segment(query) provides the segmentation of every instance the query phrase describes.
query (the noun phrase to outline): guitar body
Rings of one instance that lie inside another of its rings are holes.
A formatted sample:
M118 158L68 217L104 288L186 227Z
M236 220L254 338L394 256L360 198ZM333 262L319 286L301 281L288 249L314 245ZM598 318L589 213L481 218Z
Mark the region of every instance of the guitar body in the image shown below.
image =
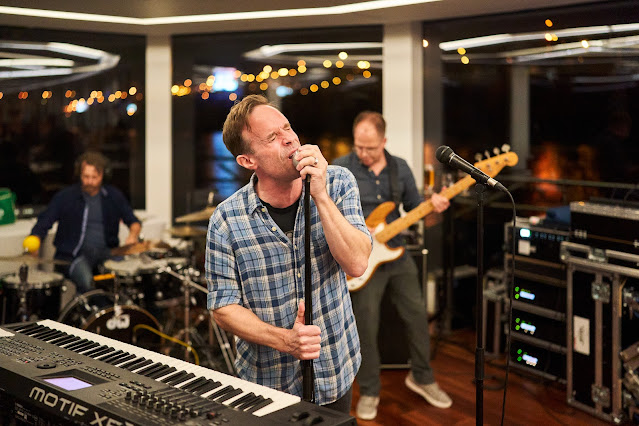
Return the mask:
M359 277L353 277L347 276L347 283L349 291L354 292L359 290L365 286L380 265L397 259L402 256L405 250L404 247L391 248L385 244L378 241L374 236L385 227L386 223L384 222L377 225L373 238L373 244L367 268L363 275ZM368 219L381 207L387 203L384 203L376 208L371 214ZM391 212L394 207L394 203L388 202L393 205Z

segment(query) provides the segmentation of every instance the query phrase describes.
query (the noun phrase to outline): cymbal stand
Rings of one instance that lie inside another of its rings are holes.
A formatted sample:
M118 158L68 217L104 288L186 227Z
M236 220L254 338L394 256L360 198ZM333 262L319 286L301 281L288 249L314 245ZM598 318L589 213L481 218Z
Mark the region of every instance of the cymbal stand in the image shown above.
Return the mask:
M190 328L190 315L191 293L191 287L208 295L208 289L192 281L191 277L195 275L196 271L192 267L186 268L186 273L182 275L172 270L170 266L160 268L160 272L165 272L181 280L183 284L184 300L184 328L186 335L186 343L191 347ZM226 366L229 372L236 373L234 365L235 361L235 357L232 350L231 345L225 332L222 331L212 317L208 320L210 340L212 339L210 332L212 327L225 361ZM185 361L189 361L189 349L185 349Z

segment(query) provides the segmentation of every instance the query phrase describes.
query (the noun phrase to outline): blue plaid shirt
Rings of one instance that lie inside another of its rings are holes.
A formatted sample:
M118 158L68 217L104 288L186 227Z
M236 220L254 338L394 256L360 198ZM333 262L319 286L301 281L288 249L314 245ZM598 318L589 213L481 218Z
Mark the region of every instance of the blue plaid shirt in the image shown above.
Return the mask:
M260 320L278 327L291 329L296 319L299 300L304 298L305 268L304 241L304 203L299 203L292 242L283 232L270 216L254 190L257 178L254 174L249 183L219 205L209 221L205 268L208 285L208 309L212 310L232 304L240 305L252 311ZM334 402L345 394L351 386L361 363L360 345L344 272L330 252L315 203L311 199L312 275L312 289L313 323L321 329L321 349L319 358L313 361L315 377L315 403L322 405ZM302 374L300 361L289 354L236 338L237 353L236 365L240 378L295 395L302 396ZM352 225L368 234L361 207L358 187L351 172L341 167L329 166L327 172L327 188L329 194L342 214Z

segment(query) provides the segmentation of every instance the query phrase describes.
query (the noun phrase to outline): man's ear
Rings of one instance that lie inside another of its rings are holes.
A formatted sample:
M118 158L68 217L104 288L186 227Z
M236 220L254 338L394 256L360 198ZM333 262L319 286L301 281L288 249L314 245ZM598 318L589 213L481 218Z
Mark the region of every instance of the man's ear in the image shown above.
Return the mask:
M247 155L241 154L236 157L236 160L239 165L244 168L250 170L255 170L257 167L257 165L253 159Z

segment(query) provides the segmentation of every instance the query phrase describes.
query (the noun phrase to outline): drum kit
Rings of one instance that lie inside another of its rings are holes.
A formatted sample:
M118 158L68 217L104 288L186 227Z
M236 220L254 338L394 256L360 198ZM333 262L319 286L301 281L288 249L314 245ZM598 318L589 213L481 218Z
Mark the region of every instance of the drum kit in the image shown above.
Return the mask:
M228 335L215 324L206 308L207 287L199 270L195 268L192 238L204 236L207 229L188 225L191 221L208 219L214 208L209 208L177 218L175 222L187 224L169 229L170 241L145 241L114 248L111 259L105 261L100 268L100 274L95 276L96 289L77 295L62 307L62 296L67 289L63 275L55 272L45 272L28 266L42 264L69 264L58 260L44 260L28 254L10 257L0 257L0 261L21 262L20 272L0 278L0 324L48 318L118 340L189 360L198 358L196 351L203 352L211 366L234 374L234 352Z

